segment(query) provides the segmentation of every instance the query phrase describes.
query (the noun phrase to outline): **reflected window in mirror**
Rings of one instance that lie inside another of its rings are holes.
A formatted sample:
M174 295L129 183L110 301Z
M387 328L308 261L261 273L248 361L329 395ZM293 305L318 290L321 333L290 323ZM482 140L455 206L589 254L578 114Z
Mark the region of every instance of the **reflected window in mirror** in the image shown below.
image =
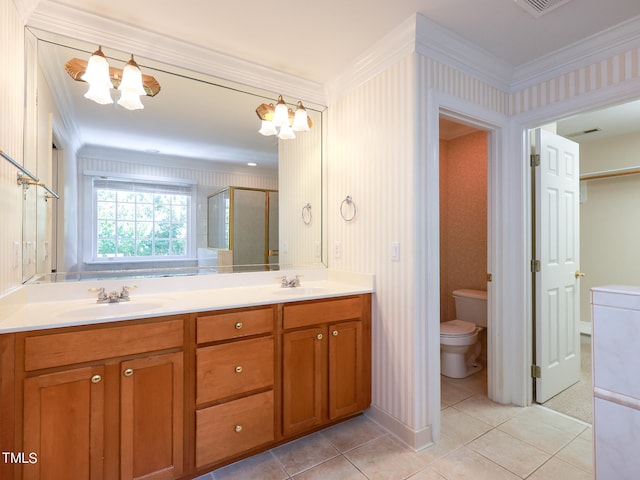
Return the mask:
M195 202L195 189L193 185L165 183L152 183L134 179L106 178L101 176L87 177L92 193L92 218L96 218L90 230L84 233L91 235L91 262L150 262L174 259L179 260L192 259L195 255L195 239L193 233L192 206Z

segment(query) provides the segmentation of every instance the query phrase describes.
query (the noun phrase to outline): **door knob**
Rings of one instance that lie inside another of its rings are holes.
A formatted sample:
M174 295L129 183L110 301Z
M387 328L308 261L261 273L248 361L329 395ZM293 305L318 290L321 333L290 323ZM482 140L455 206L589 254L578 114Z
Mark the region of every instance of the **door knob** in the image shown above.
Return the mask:
M128 368L124 370L123 375L127 377L132 376L133 374L133 369L129 368Z
M585 277L586 275L585 273L581 272L578 270L576 270L575 274L575 278L577 279L581 277Z

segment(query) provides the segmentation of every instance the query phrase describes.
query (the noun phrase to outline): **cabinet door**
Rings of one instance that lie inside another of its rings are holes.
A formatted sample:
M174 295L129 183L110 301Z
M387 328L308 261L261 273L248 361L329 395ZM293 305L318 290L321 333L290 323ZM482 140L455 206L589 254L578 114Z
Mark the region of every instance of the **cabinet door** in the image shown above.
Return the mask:
M362 401L364 396L363 385L363 351L362 322L354 321L329 326L329 372L328 376L329 392L329 418L333 419L362 410Z
M103 479L104 416L104 367L99 366L75 369L24 379L24 428L23 449L25 453L25 462L36 460L23 466L23 480L39 479L45 480L92 479Z
M177 352L121 362L121 480L138 478L153 479L172 479L180 476L183 471L183 395L184 391L183 378L183 352Z
M285 436L310 428L322 422L323 374L324 369L323 354L326 349L322 347L326 342L326 328L316 327L283 334L283 432Z

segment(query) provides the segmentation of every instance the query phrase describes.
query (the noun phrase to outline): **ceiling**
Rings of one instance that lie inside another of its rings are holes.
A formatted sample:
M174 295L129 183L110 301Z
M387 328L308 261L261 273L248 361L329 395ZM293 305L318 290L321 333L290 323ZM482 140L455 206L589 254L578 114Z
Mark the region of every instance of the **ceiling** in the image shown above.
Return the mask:
M56 0L61 3L163 34L167 38L172 37L321 83L325 83L335 77L383 36L394 29L417 11L516 68L568 45L573 44L640 14L640 2L636 0L573 0L536 18L512 0L326 0L320 2L281 0L275 3L262 0L246 0L233 2L149 0Z
M37 4L58 3L123 22L154 33L161 33L165 41L175 38L322 84L336 77L381 38L417 11L515 68L526 64L640 15L640 0L570 0L538 17L529 13L514 0L363 0L308 2L281 0L277 4L255 0L222 3L203 0L191 0L187 3L164 0L109 0L42 0ZM606 115L583 115L561 122L558 127L559 134L570 134L600 127L600 132L573 137L577 141L586 141L640 127L640 108L623 107L608 111ZM189 149L200 158L212 158L211 150L218 148L218 158L241 158L243 162L253 155L273 155L273 136L266 140L255 134L260 144L249 146L243 151L221 150L213 144L215 137L209 133L219 127L208 126L197 139L193 130L182 132L189 137L189 146L200 145L200 149ZM109 137L111 143L127 145L140 150L158 149L162 153L174 153L187 150L180 146L177 138L170 139L162 134L155 144L150 136L138 145L127 130L119 140L115 140L117 124L113 123ZM161 117L152 112L151 105L163 102L161 97L169 90L165 89L157 97L142 100L149 107L146 112L128 112L138 116L146 115L149 131L167 131L153 128L153 122ZM203 115L200 126L207 126L206 114L222 107L196 101L190 106L192 117ZM72 108L77 112L89 112L96 107L75 92L68 98L82 103ZM92 131L84 131L85 142L94 143L105 137L103 128L94 126ZM182 126L190 128L190 123L175 118L164 125L176 132ZM247 114L254 122L252 129L258 129L253 104ZM204 107L204 114L196 113L197 106ZM78 124L90 125L87 118ZM74 84L75 91L83 88ZM270 151L260 153L262 147ZM238 111L230 106L227 111Z

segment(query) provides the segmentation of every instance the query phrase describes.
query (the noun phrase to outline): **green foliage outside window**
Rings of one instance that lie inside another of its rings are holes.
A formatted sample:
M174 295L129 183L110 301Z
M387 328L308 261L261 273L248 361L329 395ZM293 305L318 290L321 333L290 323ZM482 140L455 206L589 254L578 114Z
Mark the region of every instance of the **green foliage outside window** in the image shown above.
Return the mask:
M140 257L145 258L186 256L188 239L190 195L183 194L139 192L106 188L96 188L97 244L97 254L98 258L113 257Z

